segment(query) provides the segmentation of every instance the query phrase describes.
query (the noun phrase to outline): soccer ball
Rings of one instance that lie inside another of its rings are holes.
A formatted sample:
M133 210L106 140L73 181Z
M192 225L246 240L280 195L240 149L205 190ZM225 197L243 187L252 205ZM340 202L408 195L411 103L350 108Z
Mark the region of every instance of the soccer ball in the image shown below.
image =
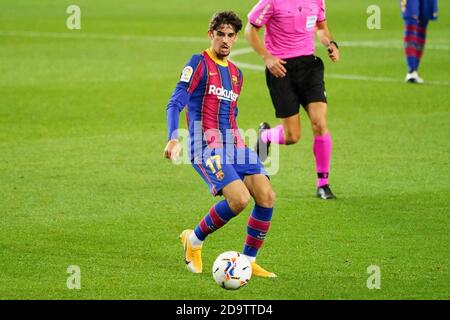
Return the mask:
M247 284L250 279L252 274L252 270L250 261L244 256L238 252L234 251L229 251L221 254L217 257L213 265L212 273L215 281L223 288L229 290L234 290L238 289Z

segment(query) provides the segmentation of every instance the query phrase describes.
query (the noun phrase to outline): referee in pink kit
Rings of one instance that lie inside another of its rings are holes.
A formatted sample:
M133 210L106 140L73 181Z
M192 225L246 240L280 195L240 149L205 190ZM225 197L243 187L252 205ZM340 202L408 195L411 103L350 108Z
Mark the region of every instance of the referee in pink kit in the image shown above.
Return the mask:
M284 144L288 145L296 143L301 137L301 127L299 114L300 104L304 107L310 120L314 136L313 149L316 164L317 176L317 197L327 200L336 198L330 188L328 180L332 146L330 134L327 125L327 102L324 81L324 66L322 60L314 55L315 51L314 37L316 32L320 42L328 48L328 54L330 59L335 62L339 60L339 49L328 29L325 14L325 5L324 0L260 0L253 8L249 14L245 34L246 38L255 51L263 58L266 66L266 81L276 113L276 117L281 119L282 124L272 128L265 122L261 123L259 139L255 149L263 162L267 157L271 143ZM264 45L260 39L258 30L265 25Z

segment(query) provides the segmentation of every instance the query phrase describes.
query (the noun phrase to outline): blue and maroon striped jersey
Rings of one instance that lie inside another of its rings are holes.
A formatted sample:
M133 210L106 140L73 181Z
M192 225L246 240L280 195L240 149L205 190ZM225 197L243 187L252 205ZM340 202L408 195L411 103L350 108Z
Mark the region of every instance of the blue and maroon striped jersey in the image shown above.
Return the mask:
M245 146L242 138L239 133L236 121L237 111L237 101L241 91L243 80L243 74L231 61L224 63L215 59L208 49L199 54L193 56L183 69L180 79L166 107L169 140L178 137L177 131L178 127L179 113L187 106L186 115L191 141L191 156L195 148L219 148L223 146L232 144L239 148Z

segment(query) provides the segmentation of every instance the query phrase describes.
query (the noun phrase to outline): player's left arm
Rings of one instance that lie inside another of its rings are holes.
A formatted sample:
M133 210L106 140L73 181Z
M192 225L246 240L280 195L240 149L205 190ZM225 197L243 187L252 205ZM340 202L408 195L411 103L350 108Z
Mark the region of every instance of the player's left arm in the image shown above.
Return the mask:
M328 55L330 59L334 62L338 62L340 58L340 54L339 49L337 43L333 39L333 37L330 32L326 20L324 20L316 23L316 33L319 40L323 45L327 47L328 51Z

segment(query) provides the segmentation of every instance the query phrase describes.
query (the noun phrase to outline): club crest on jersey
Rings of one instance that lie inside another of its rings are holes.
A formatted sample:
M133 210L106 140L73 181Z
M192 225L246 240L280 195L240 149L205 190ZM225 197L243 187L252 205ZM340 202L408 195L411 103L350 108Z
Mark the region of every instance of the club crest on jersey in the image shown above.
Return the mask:
M211 84L209 87L208 94L212 94L217 96L219 99L220 100L224 100L233 102L237 101L237 99L239 95L235 93L231 90L228 90L222 87L215 87L217 86Z
M220 171L219 171L215 174L217 179L220 181L223 180L225 174L224 173L221 169Z
M180 79L181 82L189 82L192 76L193 72L193 68L191 66L186 66L183 70Z
M234 85L237 85L238 84L238 80L237 76L233 75L232 76L232 81Z

